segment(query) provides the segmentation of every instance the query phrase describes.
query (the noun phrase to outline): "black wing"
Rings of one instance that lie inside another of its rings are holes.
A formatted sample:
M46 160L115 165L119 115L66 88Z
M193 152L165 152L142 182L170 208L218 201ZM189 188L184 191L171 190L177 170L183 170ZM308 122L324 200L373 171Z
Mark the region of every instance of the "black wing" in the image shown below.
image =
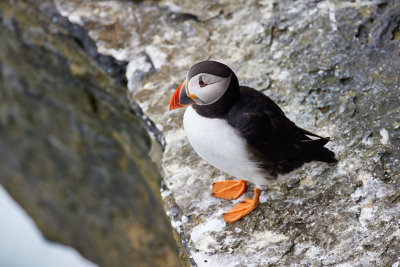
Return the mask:
M229 124L238 130L247 141L249 149L260 164L264 168L275 175L278 173L282 174L287 173L299 167L305 162L309 162L314 160L328 162L335 162L334 153L323 147L329 140L329 138L324 138L298 127L286 117L283 111L268 97L260 92L248 87L240 87L242 97L240 101L234 105L227 115L227 119ZM308 136L318 137L314 141Z

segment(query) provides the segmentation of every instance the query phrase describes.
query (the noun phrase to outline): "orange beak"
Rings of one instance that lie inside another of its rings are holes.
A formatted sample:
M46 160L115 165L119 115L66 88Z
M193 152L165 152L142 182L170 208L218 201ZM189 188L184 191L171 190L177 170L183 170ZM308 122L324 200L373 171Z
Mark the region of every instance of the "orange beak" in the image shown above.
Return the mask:
M191 105L195 103L193 99L187 95L186 90L186 79L175 91L170 101L169 108L170 111L174 109L181 108Z

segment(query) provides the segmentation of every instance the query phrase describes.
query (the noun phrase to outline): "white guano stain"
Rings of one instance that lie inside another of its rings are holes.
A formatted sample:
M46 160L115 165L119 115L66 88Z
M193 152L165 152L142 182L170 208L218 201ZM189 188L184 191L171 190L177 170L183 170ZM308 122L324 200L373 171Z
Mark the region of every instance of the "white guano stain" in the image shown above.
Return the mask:
M381 142L383 145L387 145L389 142L389 135L387 130L383 128L380 130L380 134L382 138L381 137Z

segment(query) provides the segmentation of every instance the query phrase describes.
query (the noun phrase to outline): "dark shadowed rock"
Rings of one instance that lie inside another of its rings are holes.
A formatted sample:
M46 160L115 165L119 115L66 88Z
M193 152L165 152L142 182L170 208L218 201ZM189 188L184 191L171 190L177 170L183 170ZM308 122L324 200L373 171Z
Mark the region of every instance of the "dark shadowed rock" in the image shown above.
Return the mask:
M75 247L84 256L102 266L177 266L177 248L171 232L170 224L166 218L159 192L160 175L157 168L148 155L151 141L140 120L131 110L124 86L120 85L121 77L119 70L125 72L125 66L112 59L98 54L95 46L81 27L71 24L59 15L51 1L1 1L0 9L0 182L33 219L47 239Z

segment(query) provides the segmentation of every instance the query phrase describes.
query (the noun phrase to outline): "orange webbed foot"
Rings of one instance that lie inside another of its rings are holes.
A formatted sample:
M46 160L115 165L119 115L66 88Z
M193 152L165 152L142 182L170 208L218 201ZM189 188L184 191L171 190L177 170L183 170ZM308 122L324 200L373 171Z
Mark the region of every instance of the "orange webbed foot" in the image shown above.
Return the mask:
M237 181L233 180L226 180L224 181L220 181L213 183L212 188L211 195L214 197L230 200L239 198L246 190L246 181L242 180Z
M230 210L227 212L223 214L225 222L230 223L234 222L240 219L248 214L252 211L258 206L259 202L259 198L261 191L261 190L256 187L254 189L254 196L252 200L248 199L244 199L241 201Z

